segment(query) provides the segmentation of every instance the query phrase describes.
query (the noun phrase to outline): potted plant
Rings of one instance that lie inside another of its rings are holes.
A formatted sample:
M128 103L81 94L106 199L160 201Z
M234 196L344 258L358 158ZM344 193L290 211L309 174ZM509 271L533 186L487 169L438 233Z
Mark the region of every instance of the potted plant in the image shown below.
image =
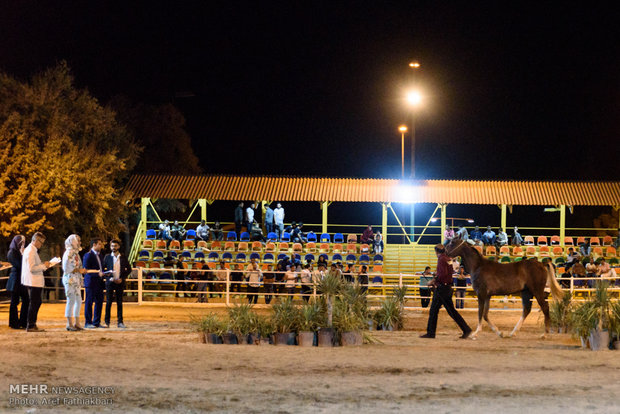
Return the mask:
M549 308L549 312L552 326L557 327L558 333L568 333L568 330L571 324L572 296L570 291L566 291L561 301L554 301L550 304Z
M238 344L238 340L237 336L234 332L233 329L234 329L232 321L229 319L227 319L222 321L222 339L224 344Z
M612 311L616 308L611 306L611 300L609 295L607 282L603 281L598 281L596 287L595 295L587 301L576 307L571 316L571 322L582 343L583 348L586 344L586 337L592 350L604 350L608 349L610 340L609 335L611 329L615 329L616 319Z
M263 315L258 315L255 322L257 331L259 336L259 345L269 345L273 343L272 338L275 331L275 327L271 318L271 317Z
M614 349L620 349L620 301L616 301L611 303L611 315L610 322L611 331L613 336L613 340L612 344Z
M363 341L362 331L366 325L366 320L364 316L354 310L346 300L337 300L334 309L334 326L340 335L341 342L343 346L357 346L362 345Z
M272 306L273 316L272 317L275 329L275 345L295 345L295 330L298 319L298 310L290 297L288 297L276 303Z
M191 314L190 318L190 322L191 330L198 334L198 339L200 343L206 343L206 334L205 317L197 317Z
M300 307L299 315L298 328L299 329L298 336L298 344L301 346L313 346L315 341L315 334L318 327L322 325L322 321L324 314L323 308L320 301L316 300L311 300Z
M231 324L230 326L232 331L237 337L237 344L248 344L248 336L254 327L253 321L256 316L252 310L252 305L248 304L241 304L229 308L228 311Z
M318 336L318 346L323 347L328 347L333 346L334 335L333 324L333 315L334 301L337 295L341 293L344 283L342 279L336 275L329 273L318 283L317 290L320 291L325 299L326 307L326 327L322 327L319 331Z
M381 307L375 313L375 318L377 325L382 327L383 330L393 331L394 328L399 329L402 325L402 313L400 305L397 299L393 297L390 297L383 300Z

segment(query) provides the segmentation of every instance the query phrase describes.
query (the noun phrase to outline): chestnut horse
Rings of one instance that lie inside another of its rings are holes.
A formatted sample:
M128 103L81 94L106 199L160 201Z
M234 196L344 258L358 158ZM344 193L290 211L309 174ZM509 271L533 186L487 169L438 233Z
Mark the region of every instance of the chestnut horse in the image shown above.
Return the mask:
M536 299L544 314L545 322L545 333L549 333L549 306L546 301L545 288L548 281L554 300L561 300L563 293L555 277L555 272L551 264L544 265L535 259L524 260L511 263L500 263L486 259L478 251L463 240L453 239L446 247L446 253L451 257L460 256L465 269L470 273L473 287L478 299L478 325L471 337L475 338L482 328L482 317L487 322L493 331L501 337L504 335L498 329L488 318L490 300L492 296L517 294L521 295L523 306L522 316L509 336L515 335L530 312L532 305L532 297Z

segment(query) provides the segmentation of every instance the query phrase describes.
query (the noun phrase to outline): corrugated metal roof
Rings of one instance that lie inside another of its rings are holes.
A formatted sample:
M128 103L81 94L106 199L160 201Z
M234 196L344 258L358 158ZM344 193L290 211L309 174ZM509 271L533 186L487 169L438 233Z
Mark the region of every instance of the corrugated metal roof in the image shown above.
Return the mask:
M311 201L376 202L405 202L461 204L556 205L587 205L620 206L620 182L556 182L534 181L481 181L459 180L424 180L406 181L387 179L325 178L295 177L207 175L197 176L166 175L133 175L125 188L126 197L131 198L149 197L153 198L231 200Z

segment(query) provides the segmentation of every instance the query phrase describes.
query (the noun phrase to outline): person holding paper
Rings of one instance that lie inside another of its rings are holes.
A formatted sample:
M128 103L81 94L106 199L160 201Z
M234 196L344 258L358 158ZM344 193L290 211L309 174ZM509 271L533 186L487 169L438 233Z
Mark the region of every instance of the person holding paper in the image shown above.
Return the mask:
M95 238L90 242L91 250L84 255L83 260L84 267L87 271L84 277L84 285L86 293L85 298L85 328L90 329L104 327L100 325L103 302L103 290L105 285L103 279L103 260L100 253L103 246L101 239ZM94 315L93 312L93 302L94 304Z
M43 332L44 330L38 328L36 324L37 320L38 312L42 302L41 297L45 282L43 272L58 263L59 261L50 262L52 261L41 262L39 255L39 251L47 238L42 233L36 232L32 238L32 242L28 245L24 251L22 259L22 270L21 279L22 285L27 287L29 295L29 305L26 332Z
M126 328L123 322L123 313L122 308L123 294L125 286L125 281L130 274L132 270L128 260L125 256L120 253L120 242L114 238L109 245L111 253L105 256L104 261L104 265L106 280L106 301L105 324L108 328L110 324L112 303L115 298L117 305L117 327L122 329Z
M66 327L67 331L76 331L83 330L79 323L80 310L82 301L81 294L81 288L83 285L83 275L87 271L83 268L79 253L81 246L81 237L73 233L66 239L65 244L66 249L63 255L62 262L63 273L62 282L64 286L67 300L66 304L65 315L67 319L67 323Z

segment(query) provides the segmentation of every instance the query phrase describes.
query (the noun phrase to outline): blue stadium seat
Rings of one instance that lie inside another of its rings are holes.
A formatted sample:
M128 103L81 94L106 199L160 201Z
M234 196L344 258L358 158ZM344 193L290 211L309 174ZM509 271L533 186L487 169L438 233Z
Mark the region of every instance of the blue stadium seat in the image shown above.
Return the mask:
M369 265L370 261L370 257L368 255L364 254L361 254L359 258L359 264L364 265Z
M237 239L237 235L235 231L229 231L227 234L227 241L236 241Z
M146 239L148 240L152 240L156 239L156 231L153 229L147 229L146 234Z
M274 263L274 255L271 253L265 253L263 257L263 263Z
M301 255L296 253L294 256L294 260L297 262L301 262Z
M383 264L383 256L379 254L378 254L374 256L373 260L373 264L377 264L379 265Z
M245 253L237 253L237 255L235 257L235 262L240 263L244 263L247 261L247 257Z
M208 257L207 261L212 262L218 262L219 260L219 254L216 252L210 252L208 256ZM203 252L199 252L196 254L201 253Z
M286 259L288 256L288 255L284 253L280 253L279 255L278 253L278 261Z
M332 256L332 262L343 262L342 255L337 253Z
M329 234L327 233L322 233L320 237L320 242L323 243L329 243L331 242L331 238Z
M374 284L383 284L383 278L380 276L378 275L373 277L372 282Z
M306 254L304 257L304 259L307 263L314 262L315 260L315 255L313 254Z
M222 255L222 261L226 262L230 262L232 261L233 257L231 252L224 252Z
M186 233L186 240L192 240L196 239L196 231L193 229L188 229Z
M194 255L194 261L200 261L205 259L205 257L204 252L200 251L196 251L196 253Z
M169 255L174 258L177 259L178 255L177 251L171 250L170 252L169 250Z
M334 236L334 243L344 243L344 237L342 233L336 233Z
M348 254L346 257L346 263L349 264L355 264L357 262L357 258L356 255L352 254Z
M250 234L246 231L247 232L242 232L240 236L240 241L250 241Z
M267 236L267 239L270 240L277 240L278 236L277 238L277 233L273 232L269 232Z
M260 257L259 253L255 252L253 252L252 254L251 252L249 259L254 259L258 262L260 262Z
M163 260L164 258L164 252L160 250L156 250L153 254L153 260Z
M190 261L192 260L192 256L190 251L184 250L181 254L181 260L184 261Z
M317 235L312 231L307 234L307 241L310 242L317 242Z
M281 241L284 242L290 242L290 233L286 232L283 232L282 234Z
M150 259L150 252L147 250L141 250L139 253L138 258L139 256L139 260L146 260Z
M319 257L319 258L323 258L326 262L330 259L329 258L327 254L323 253L324 254L320 254Z

